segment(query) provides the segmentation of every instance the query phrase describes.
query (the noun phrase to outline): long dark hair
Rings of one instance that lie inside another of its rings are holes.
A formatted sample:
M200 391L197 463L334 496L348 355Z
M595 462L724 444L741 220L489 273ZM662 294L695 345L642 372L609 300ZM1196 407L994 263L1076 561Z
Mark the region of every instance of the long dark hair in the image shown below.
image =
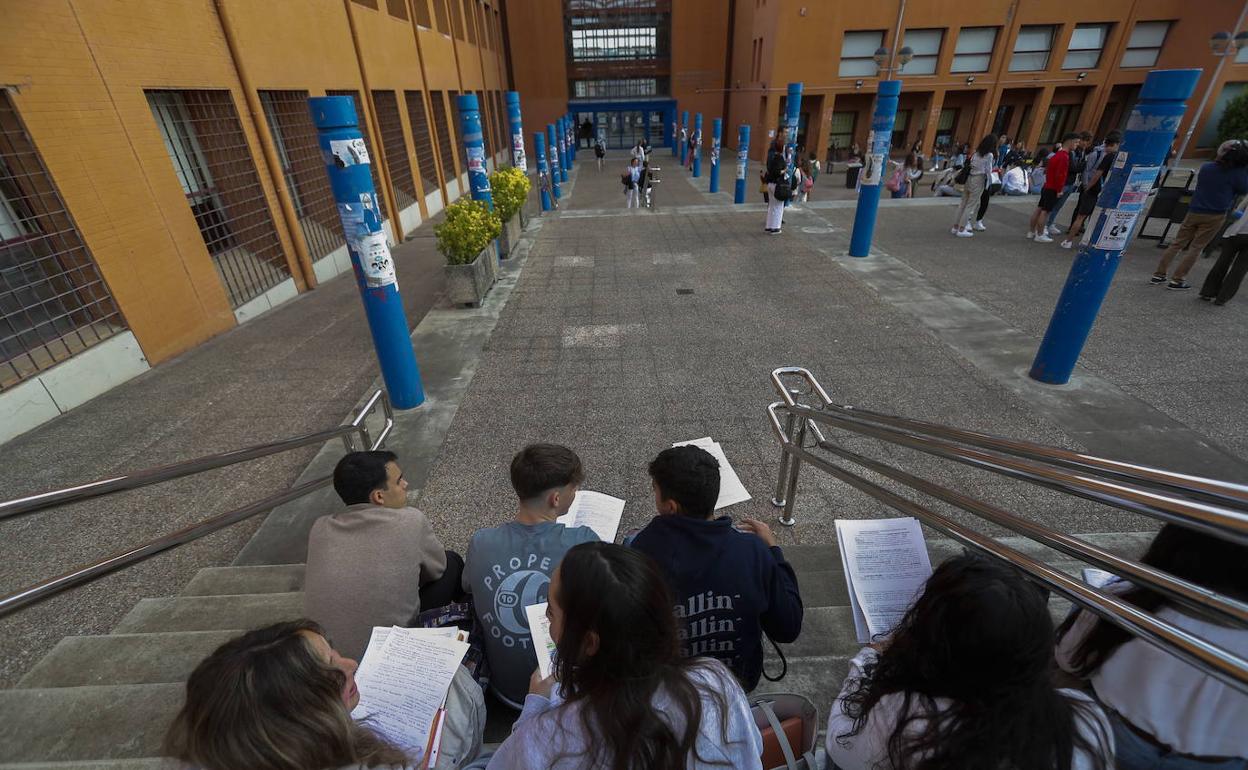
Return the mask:
M333 768L348 765L403 765L410 761L406 754L352 719L341 697L346 675L319 658L306 634L324 635L319 625L307 619L276 624L252 631L223 644L198 665L187 681L185 703L166 733L164 754L205 770L302 770L306 768Z
M1079 735L1075 722L1083 708L1058 692L1049 680L1054 664L1051 619L1042 593L1010 566L979 555L968 554L946 561L929 577L924 592L898 624L890 643L842 702L843 713L854 719L853 728L837 740L859 735L884 695L901 696L898 722L888 726L887 756L894 770L953 770L957 768L1009 768L1013 770L1069 770L1076 746L1103 760L1109 739L1102 737L1103 746L1091 746ZM943 709L937 707L936 698L949 699L950 705Z
M984 137L978 145L976 149L976 154L980 156L985 156L993 153L998 149L997 138L990 134Z
M565 618L557 648L555 674L567 704L581 703L580 717L591 755L581 759L584 766L608 766L613 770L684 770L691 755L702 764L710 761L697 754L696 744L703 716L702 695L713 698L721 716L721 742L727 745L727 702L721 692L700 690L689 674L707 663L681 656L672 594L654 561L637 550L594 541L570 549L559 565L560 584L559 601ZM660 689L671 699L677 713L670 726L652 704L653 697ZM590 633L597 638L597 650L591 655L585 654Z
M1177 525L1167 524L1157 533L1140 562L1240 601L1248 601L1248 547ZM1123 644L1132 638L1130 633L1111 623L1098 619L1086 636L1076 646L1070 657L1073 673L1086 678L1094 672ZM1147 612L1154 613L1167 604L1166 599L1156 591L1143 587L1133 587L1119 597ZM1059 630L1059 634L1065 633L1073 623L1074 615Z

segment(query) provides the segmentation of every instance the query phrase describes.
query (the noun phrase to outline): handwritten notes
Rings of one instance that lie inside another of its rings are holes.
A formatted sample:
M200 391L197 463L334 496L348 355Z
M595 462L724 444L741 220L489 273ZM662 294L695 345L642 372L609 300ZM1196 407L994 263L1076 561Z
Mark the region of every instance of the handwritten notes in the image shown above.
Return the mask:
M875 636L890 633L922 590L933 570L918 520L911 518L876 520L835 520L836 532L849 592L858 641L868 644Z
M552 672L552 664L556 649L549 630L549 620L546 614L548 604L544 602L524 607L533 641L533 648L535 652L540 673L543 678L549 677Z
M673 447L689 445L696 446L710 453L718 463L720 471L720 484L719 495L715 506L715 510L748 500L752 497L742 483L726 457L721 445L710 437L704 437L699 439L675 443Z
M582 490L577 492L574 502L568 512L556 520L568 527L586 526L593 530L603 542L614 544L625 505L625 500L598 492Z

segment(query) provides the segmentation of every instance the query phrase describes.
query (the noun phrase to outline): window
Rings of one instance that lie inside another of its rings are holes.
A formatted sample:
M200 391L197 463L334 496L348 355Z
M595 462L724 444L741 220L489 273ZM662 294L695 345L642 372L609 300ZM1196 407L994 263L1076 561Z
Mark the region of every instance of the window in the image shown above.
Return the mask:
M1026 71L1041 71L1047 69L1049 56L1056 27L1051 25L1025 25L1020 28L1014 47L1013 54L1008 68L1010 72Z
M892 149L902 149L906 148L906 141L912 110L908 109L901 109L896 112L892 134L890 138L890 145Z
M1137 23L1133 29L1123 56L1121 67L1151 67L1155 65L1171 24L1169 21L1143 21Z
M1217 131L1218 123L1223 115L1227 106L1230 101L1248 90L1248 83L1242 82L1228 82L1223 87L1219 94L1196 142L1196 147L1215 147L1218 143Z
M572 91L574 98L597 99L651 97L659 95L658 84L659 80L655 78L630 78L624 79L573 80L573 87Z
M5 91L0 88L0 390L6 389L126 329L126 325L89 250L81 239L60 195Z
M475 0L463 0L464 23L466 31L466 39L470 44L477 45L475 10L476 4Z
M436 132L430 124L421 92L408 90L404 94L423 188L426 195L440 188L435 155Z
M1106 23L1096 24L1078 24L1072 35L1066 56L1063 62L1063 69L1070 70L1082 70L1095 69L1099 64L1100 58L1107 39L1110 24Z
M643 59L653 59L658 57L658 27L622 27L575 29L571 30L572 57L574 61L609 61Z
M829 147L835 149L848 149L853 142L854 133L858 112L853 112L834 112L832 116L829 135Z
M916 29L906 30L903 45L908 46L912 49L914 54L912 60L904 66L903 72L907 75L926 75L935 74L943 38L943 29Z
M414 0L413 5L415 17L418 25L428 28L432 28L432 21L428 4L429 0Z
M934 143L936 148L944 148L948 149L952 146L954 130L958 120L960 110L957 108L942 108L938 118L937 129L934 138Z
M384 160L394 194L399 207L405 209L417 203L418 192L414 181L400 117L396 93L391 90L376 90L372 92L379 135L385 156Z
M449 124L443 91L432 91L429 93L434 121L434 130L438 139L439 154L444 178L448 184L457 179L459 175L455 165L455 159L452 142L453 131Z
M451 31L446 4L447 0L432 0L436 19L437 28L439 32L449 35Z
M404 20L408 20L406 0L387 0L387 10L390 15L396 18Z
M1061 137L1076 130L1078 126L1078 122L1081 111L1081 105L1053 105L1048 111L1041 129L1039 140L1041 144L1051 144L1059 141Z
M953 60L950 71L954 73L969 73L986 72L990 69L991 58L998 32L998 27L964 27L959 31Z
M1248 62L1248 46L1244 46L1239 48L1238 49L1233 63L1244 63Z
M875 77L878 68L873 58L876 50L883 46L885 31L860 31L846 32L843 39L838 76L845 77Z

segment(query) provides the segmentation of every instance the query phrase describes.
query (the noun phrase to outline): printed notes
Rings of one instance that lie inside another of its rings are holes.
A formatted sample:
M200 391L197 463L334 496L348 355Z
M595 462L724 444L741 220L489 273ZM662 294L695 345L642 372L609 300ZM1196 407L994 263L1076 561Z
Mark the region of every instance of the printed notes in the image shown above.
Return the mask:
M876 520L836 520L835 526L852 608L858 642L866 644L878 635L890 632L922 591L932 569L921 529L917 520L912 518Z
M549 677L552 672L552 664L556 648L550 634L549 623L546 613L548 604L544 602L537 604L526 606L525 610L533 642L533 648L535 652L540 673L543 678Z
M568 512L556 520L568 527L587 526L597 534L600 540L614 544L625 505L625 500L598 492L582 490L577 492L574 502Z

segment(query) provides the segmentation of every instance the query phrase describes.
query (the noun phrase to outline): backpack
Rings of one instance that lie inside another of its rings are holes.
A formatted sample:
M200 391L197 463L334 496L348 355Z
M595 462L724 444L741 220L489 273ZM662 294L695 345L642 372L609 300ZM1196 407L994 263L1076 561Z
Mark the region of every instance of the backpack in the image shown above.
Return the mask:
M792 187L787 177L782 177L779 181L775 182L773 195L777 201L786 202L792 197Z
M899 192L902 188L904 177L904 168L900 168L892 174L891 174L885 184L885 187L892 192Z
M963 165L954 178L954 182L960 185L964 185L969 181L970 169L970 163L968 162Z

